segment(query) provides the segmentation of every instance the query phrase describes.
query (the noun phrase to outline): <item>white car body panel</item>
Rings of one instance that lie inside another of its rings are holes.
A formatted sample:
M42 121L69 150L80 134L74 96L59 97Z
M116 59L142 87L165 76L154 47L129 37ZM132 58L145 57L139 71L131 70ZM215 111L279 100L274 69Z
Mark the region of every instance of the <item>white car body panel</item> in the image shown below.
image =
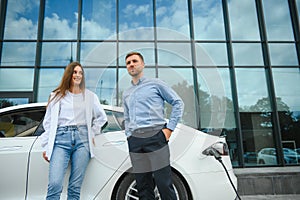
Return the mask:
M202 154L203 150L209 147L216 142L226 142L224 138L210 135L181 124L179 124L173 133L169 142L171 153L171 165L184 179L192 193L193 199L214 200L224 199L229 200L234 200L236 195L222 166L213 156L207 156ZM45 199L48 181L48 170L49 164L42 158L42 149L37 136L29 136L27 137L20 137L0 138L0 157L1 163L0 178L0 199L25 199L36 200ZM106 200L110 199L117 181L121 179L123 174L129 171L131 167L128 151L127 140L124 131L115 131L97 135L95 139L95 158L91 159L86 174L83 184L81 194L81 199L91 199ZM237 185L237 179L233 172L231 162L229 156L221 156L235 186ZM62 200L67 199L67 186L68 180L65 178ZM108 106L104 106L105 109L122 111L122 109ZM1 109L0 113L8 110L12 108ZM34 104L37 105L45 105L45 103ZM23 105L23 107L31 107L28 105ZM69 174L69 169L66 176L66 178ZM29 168L27 172L27 165Z

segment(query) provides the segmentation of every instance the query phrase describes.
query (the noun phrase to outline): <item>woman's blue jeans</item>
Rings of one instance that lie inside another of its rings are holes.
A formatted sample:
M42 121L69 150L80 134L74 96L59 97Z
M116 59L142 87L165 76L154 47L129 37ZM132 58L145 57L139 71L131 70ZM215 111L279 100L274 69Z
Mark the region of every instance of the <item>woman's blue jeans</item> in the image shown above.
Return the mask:
M90 159L90 155L88 139L88 135L87 126L65 126L61 127L58 127L53 151L50 162L49 171L49 179L47 196L47 200L59 200L63 187L64 177L70 161L71 168L68 187L68 200L75 200L80 199L80 193L81 187L88 164Z

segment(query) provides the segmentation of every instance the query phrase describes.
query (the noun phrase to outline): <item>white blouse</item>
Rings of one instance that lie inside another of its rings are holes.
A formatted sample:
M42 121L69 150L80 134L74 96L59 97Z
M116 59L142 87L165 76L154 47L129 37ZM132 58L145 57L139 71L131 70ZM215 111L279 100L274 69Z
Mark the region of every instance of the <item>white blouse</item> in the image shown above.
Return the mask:
M86 125L85 106L84 98L82 93L78 94L74 94L68 91L65 96L65 97L61 99L60 104L60 109L58 119L58 126L80 125Z

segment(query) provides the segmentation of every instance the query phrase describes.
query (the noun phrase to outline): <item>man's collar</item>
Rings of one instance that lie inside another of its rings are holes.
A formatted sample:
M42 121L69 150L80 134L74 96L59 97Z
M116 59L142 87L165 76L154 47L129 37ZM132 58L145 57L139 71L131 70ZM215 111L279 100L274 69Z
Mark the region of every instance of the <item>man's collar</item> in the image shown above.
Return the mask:
M134 84L132 80L131 83L134 87L135 86L138 85L146 79L146 77L142 77L138 80L137 84Z

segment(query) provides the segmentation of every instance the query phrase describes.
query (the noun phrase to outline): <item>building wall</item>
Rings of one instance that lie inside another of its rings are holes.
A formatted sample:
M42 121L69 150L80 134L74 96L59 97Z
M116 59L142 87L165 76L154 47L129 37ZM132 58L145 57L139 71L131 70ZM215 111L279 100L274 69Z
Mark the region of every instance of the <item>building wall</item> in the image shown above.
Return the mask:
M130 78L127 74L124 57L130 51L139 51L144 55L146 64L145 75L149 77L158 77L174 88L183 99L186 106L182 122L198 129L215 134L226 135L233 166L238 167L277 165L298 165L297 154L284 153L283 148L300 149L300 138L299 134L300 124L300 75L299 71L300 45L299 16L300 0L257 0L253 1L227 0L198 1L188 0L169 1L147 0L134 1L92 0L23 0L1 0L0 23L0 97L3 105L8 102L15 104L46 101L50 92L58 85L66 65L71 61L77 60L83 64L85 68L87 87L96 92L103 104L122 105L121 99L123 90L130 85ZM259 152L266 148L276 149L276 155L263 155ZM276 157L275 161L267 162L267 157Z

